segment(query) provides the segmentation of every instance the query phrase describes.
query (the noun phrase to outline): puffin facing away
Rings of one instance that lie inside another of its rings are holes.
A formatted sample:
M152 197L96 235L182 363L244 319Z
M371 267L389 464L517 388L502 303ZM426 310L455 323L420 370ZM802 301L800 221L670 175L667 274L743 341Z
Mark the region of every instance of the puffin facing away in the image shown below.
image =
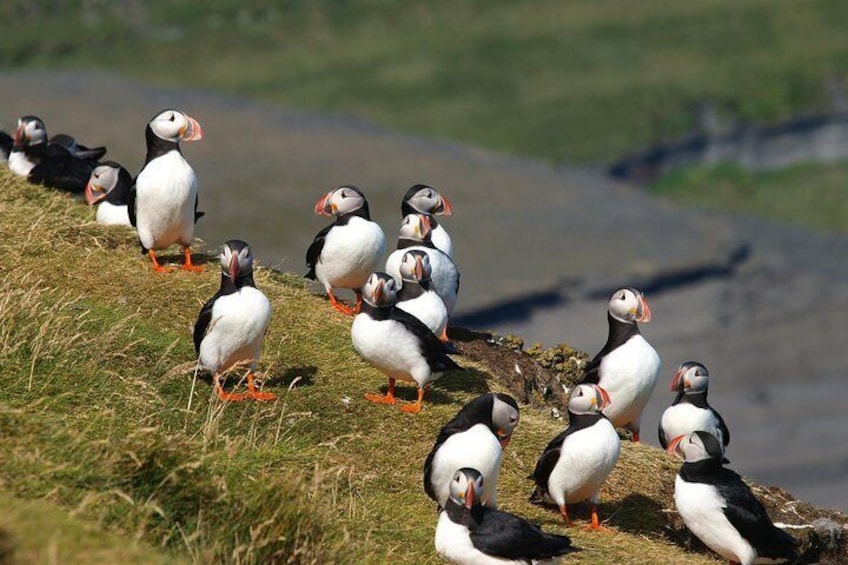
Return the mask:
M194 266L191 259L191 246L194 236L195 221L197 217L198 193L197 179L194 171L182 155L179 142L201 140L203 135L201 127L198 122L181 111L169 109L160 112L147 124L145 132L147 151L145 163L135 180L128 199L128 211L131 224L136 227L142 253L150 256L155 272L169 272L170 268L159 265L155 251L165 249L174 244L181 245L184 256L183 270L198 272L204 270L202 266Z
M738 474L723 467L723 449L719 440L707 432L698 431L691 434L674 438L669 445L669 449L685 459L675 480L674 502L680 515L689 530L709 548L733 563L748 565L759 563L781 563L797 558L797 542L794 537L774 525L760 502Z
M202 308L196 322L193 335L196 353L200 367L212 372L218 397L226 401L235 401L247 399L262 400L275 400L275 394L255 390L254 373L261 351L271 314L271 305L266 296L256 288L253 278L253 256L247 243L239 240L230 240L225 243L219 258L221 267L221 282L219 290ZM225 393L220 382L221 374L237 365L245 365L250 368L247 378L248 392L244 394Z
M550 442L538 460L533 476L537 487L530 500L534 502L554 502L568 525L567 505L589 499L591 506L591 529L605 529L600 524L597 511L600 489L614 467L620 452L620 441L614 427L602 412L609 404L609 397L604 389L596 385L581 384L575 387L570 397L568 406L569 422L568 428Z
M609 327L608 339L604 347L587 365L580 383L597 384L607 391L611 402L604 412L615 427L624 427L632 432L634 443L640 440L640 423L641 415L657 382L661 368L661 360L654 348L644 339L639 330L638 322L646 323L651 320L651 312L646 300L640 291L630 286L618 290L609 298L607 315Z
M337 218L335 222L320 231L315 237L306 254L306 262L309 269L306 278L319 281L323 286L333 307L346 314L350 315L358 313L362 303L361 288L376 267L385 250L385 236L379 225L371 220L368 202L360 189L352 185L344 185L334 189L318 200L314 210L318 214ZM338 301L333 293L333 288L345 288L355 291L357 301L352 309Z
M730 433L721 415L708 404L707 397L709 382L709 372L705 366L697 362L687 361L680 365L671 382L670 390L678 393L672 405L663 412L659 426L659 440L663 448L667 448L670 441L676 437L690 434L696 431L706 431L718 438L724 450L730 442Z
M402 200L401 211L403 217L416 213L427 215L429 220L431 231L431 238L434 246L452 258L452 241L449 234L434 216L439 215L448 216L452 214L452 208L450 202L433 187L425 184L415 184L407 191Z
M444 353L442 342L419 320L410 314L395 307L396 295L394 279L385 273L373 273L363 287L363 304L360 312L354 319L351 329L351 336L354 348L365 360L388 376L389 386L386 395L366 394L364 398L375 403L395 405L397 401L394 395L396 379L415 382L418 387L417 403L400 406L402 411L415 414L421 410L425 388L446 371L461 369L458 365Z
M404 254L400 267L400 273L403 285L397 295L397 307L408 312L423 322L437 336L444 342L448 341L446 330L448 319L448 313L443 301L433 287L431 279L432 270L430 266L429 257L425 252L418 250L411 250Z
M486 480L475 468L461 468L455 472L449 486L450 495L444 509L440 514L435 536L435 548L439 555L453 563L461 565L481 565L536 564L576 551L567 536L545 533L541 529L516 515L490 508L479 503Z
M133 181L129 172L121 165L113 161L107 161L93 170L85 189L85 200L90 205L97 205L96 220L98 224L107 225L118 225L131 226L127 208L127 202Z
M497 485L503 449L509 443L512 434L519 421L519 409L515 400L509 395L498 393L486 393L467 403L441 430L424 464L424 486L426 493L443 508L449 498L449 486L456 469L463 467L471 467L479 471L485 479L485 486L482 493L477 497L480 503L493 508L497 506Z

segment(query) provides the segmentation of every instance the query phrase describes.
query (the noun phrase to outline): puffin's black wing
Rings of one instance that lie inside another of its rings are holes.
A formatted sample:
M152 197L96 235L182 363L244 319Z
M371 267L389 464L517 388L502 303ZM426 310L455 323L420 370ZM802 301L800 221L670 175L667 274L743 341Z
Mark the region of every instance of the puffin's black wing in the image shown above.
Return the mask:
M576 384L599 384L600 376L599 371L602 359L608 352L606 346L588 363L584 370L584 374Z
M13 146L13 138L4 132L0 131L0 156L7 158Z
M432 372L441 372L462 369L452 359L445 354L444 349L444 345L425 324L411 314L398 308L393 308L390 314L390 319L401 323L405 328L416 336L420 345L422 354L425 358Z
M306 254L306 263L309 270L305 277L309 279L316 280L315 267L318 261L326 239L327 234L337 224L333 223L321 230L315 237Z
M133 227L136 227L136 195L137 195L135 179L134 178L128 193L127 200L127 210L130 223Z
M202 340L205 336L212 318L212 312L215 301L221 296L221 292L219 291L205 303L200 312L196 321L193 334L196 356L199 357L199 351Z
M537 486L536 492L531 497L531 501L541 500L539 496L547 492L547 483L551 473L559 460L561 449L567 430L554 438L539 458L533 473L533 478Z
M79 193L83 192L92 172L97 163L93 161L78 159L69 154L64 148L56 147L51 150L31 171L28 177L30 182L72 193Z
M198 211L197 208L198 208L199 196L196 196L194 208L194 221L195 223L206 214L204 211Z
M502 511L485 509L485 513L478 527L471 530L470 538L475 548L490 556L516 560L530 560L550 558L575 551L568 537L545 533L537 527L522 518Z
M668 447L668 441L666 435L662 426L662 419L661 417L658 427L658 438L662 448L665 449Z
M716 478L715 485L721 497L725 499L727 505L723 510L725 515L730 522L739 532L757 551L760 556L771 557L791 557L795 555L797 542L793 536L774 526L760 502L738 474L729 469L722 468Z
M730 439L730 432L723 418L717 411L710 407L711 411L718 421L718 425L723 435L723 446L726 447L729 445Z

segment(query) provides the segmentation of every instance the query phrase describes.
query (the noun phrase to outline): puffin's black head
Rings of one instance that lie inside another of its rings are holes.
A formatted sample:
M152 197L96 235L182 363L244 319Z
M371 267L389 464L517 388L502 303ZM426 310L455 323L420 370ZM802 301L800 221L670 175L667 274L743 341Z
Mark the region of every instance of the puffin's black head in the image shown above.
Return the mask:
M706 460L713 460L726 463L729 462L724 457L724 452L720 441L713 435L705 431L697 431L690 434L679 436L671 440L667 448L668 453L676 455L681 458L687 463L693 463Z
M610 404L610 398L606 390L597 385L591 384L580 384L575 387L570 396L568 406L568 410L575 414L594 414L601 413L603 409Z
M45 144L47 141L47 131L44 123L40 118L31 115L23 116L18 119L17 126L14 137L14 147L20 149Z
M709 373L706 367L700 363L692 361L686 361L680 365L670 384L670 391L682 392L690 394L708 391L709 377Z
M622 322L629 323L639 322L646 323L650 321L652 316L651 311L646 300L640 291L632 287L625 287L618 290L610 297L608 305L609 313L616 319Z
M481 473L475 469L466 467L457 470L449 486L450 495L450 499L456 503L470 510L475 505L480 504L480 500L483 490L483 477Z
M428 254L420 250L411 250L404 254L399 269L402 280L406 282L421 282L431 279L432 270Z
M413 213L418 213L434 215L452 215L452 209L450 202L433 187L423 184L416 184L411 187L403 197L401 210L403 215L407 215Z
M399 233L399 239L421 242L429 242L431 237L431 224L428 215L414 213L406 215L402 221Z
M197 121L181 111L173 109L167 109L160 112L149 121L147 127L150 133L162 140L175 143L182 141L190 141L201 140L203 136L203 132L200 125Z
M395 280L388 274L381 272L376 272L371 274L369 278L362 288L363 300L368 304L376 308L382 308L394 305L397 299L397 292L395 286Z
M519 408L516 402L511 396L500 393L493 393L491 418L492 420L492 430L495 434L502 447L506 447L510 441L512 433L517 426L520 418Z
M219 257L222 273L234 281L252 273L253 256L248 244L244 241L233 239L224 243L222 251Z
M330 191L318 200L314 209L315 214L327 216L331 216L339 217L358 212L363 211L366 218L368 217L369 211L368 203L362 191L357 187L353 185L342 185Z
M85 189L85 200L90 205L94 205L111 195L114 190L120 190L124 189L128 192L132 179L128 171L118 163L113 161L106 161L93 170ZM125 203L125 198L121 198L121 203Z

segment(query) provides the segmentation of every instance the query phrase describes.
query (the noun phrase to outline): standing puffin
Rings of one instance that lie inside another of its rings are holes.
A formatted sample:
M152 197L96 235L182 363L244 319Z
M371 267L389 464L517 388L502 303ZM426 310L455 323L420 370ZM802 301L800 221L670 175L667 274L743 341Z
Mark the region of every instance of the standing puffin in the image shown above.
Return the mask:
M633 442L639 442L640 418L658 379L661 367L661 360L654 348L646 341L639 331L638 322L646 323L651 320L651 312L646 300L640 291L631 287L624 287L613 293L608 304L608 318L609 330L607 342L600 352L589 362L579 383L597 384L607 391L611 402L604 412L615 427L624 427L632 432Z
M202 308L195 324L193 335L196 354L200 366L212 372L218 397L226 401L235 401L247 399L264 400L273 400L277 397L271 393L257 391L254 382L254 373L271 316L271 305L266 296L256 288L253 278L253 257L248 244L240 240L230 240L225 243L219 258L222 271L220 289ZM237 365L246 365L250 368L247 378L248 392L244 394L225 393L220 382L221 374Z
M372 402L393 405L398 401L394 395L395 383L397 379L416 382L418 388L417 403L402 405L401 410L410 413L418 413L421 409L425 388L445 371L460 369L458 365L444 353L442 342L419 320L407 312L394 307L396 296L394 279L385 273L373 273L362 288L364 302L360 312L354 319L351 329L352 344L363 358L389 377L389 386L386 395L366 394L365 398Z
M402 286L397 295L397 307L412 314L430 328L432 332L444 342L448 341L446 331L448 319L448 313L443 301L432 287L429 257L426 253L420 250L411 250L404 254L400 268L400 273L402 280Z
M680 515L689 530L708 547L733 563L748 565L759 563L782 563L797 557L795 538L774 525L762 505L748 486L737 473L723 467L723 449L718 439L705 431L698 431L691 434L674 438L668 448L683 458L684 462L675 480L674 501Z
M94 169L85 188L85 200L90 205L97 205L96 220L98 224L131 226L127 208L127 202L133 182L131 175L124 167L113 161L107 161Z
M170 268L159 265L155 251L165 249L176 243L182 247L184 258L183 270L198 272L204 267L193 265L191 258L191 246L194 236L195 221L197 217L198 189L195 172L182 155L179 142L201 140L203 133L198 122L181 111L168 109L159 113L147 124L145 132L147 148L145 163L136 178L128 200L128 211L131 224L136 228L142 253L150 256L155 272L169 272Z
M680 365L671 382L670 390L678 393L672 405L663 412L659 425L659 441L663 448L667 448L670 441L674 438L698 431L706 431L718 438L724 450L730 442L730 433L721 415L708 404L707 397L709 382L709 372L705 366L697 362L687 361Z
M343 185L332 190L318 200L314 209L316 214L335 217L335 221L317 234L307 252L306 261L309 271L304 277L321 282L333 307L342 312L349 315L358 313L362 303L361 288L376 267L385 250L386 242L383 231L377 223L371 220L368 202L360 189L352 185ZM338 301L333 293L333 288L344 288L353 290L356 295L356 305L351 308Z
M423 184L415 184L407 191L402 200L401 211L403 217L416 213L424 214L428 216L431 229L431 238L434 246L452 258L452 241L449 234L440 223L436 220L435 215L443 215L447 216L452 214L452 208L449 201L433 187Z
M460 565L485 565L534 564L544 562L576 550L567 536L546 533L521 517L481 505L480 500L487 480L474 468L460 468L454 473L449 486L450 495L444 509L440 514L435 536L435 546L437 553L450 562Z
M550 442L538 460L533 475L537 487L530 500L534 502L555 502L568 525L567 505L589 499L591 506L591 529L605 529L600 524L597 512L600 489L616 463L620 453L620 441L614 428L602 411L611 403L605 389L595 385L580 384L574 388L568 402L569 422L568 428Z
M467 403L441 430L424 464L424 487L427 495L444 508L449 496L449 486L456 469L463 467L471 467L479 471L485 479L485 488L478 498L482 504L495 508L497 504L497 484L501 464L502 450L509 442L512 434L519 421L519 409L515 400L508 395L499 393L486 393Z
M442 299L449 315L456 305L459 288L460 274L453 261L447 254L435 247L432 241L429 216L421 214L408 214L402 221L396 250L390 254L385 263L386 272L392 276L399 285L403 282L400 272L400 267L404 254L411 250L419 250L424 252L428 255L431 267L431 279L434 289Z

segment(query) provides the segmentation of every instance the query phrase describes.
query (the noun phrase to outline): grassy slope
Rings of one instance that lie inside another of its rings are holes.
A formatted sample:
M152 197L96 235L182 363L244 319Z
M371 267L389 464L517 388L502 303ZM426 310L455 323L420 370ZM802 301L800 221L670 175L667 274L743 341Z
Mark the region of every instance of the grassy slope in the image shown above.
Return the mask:
M65 197L14 180L0 171L0 364L0 497L6 510L0 524L0 556L9 538L22 562L38 561L33 548L50 547L65 528L89 533L87 538L63 548L63 562L91 562L93 551L116 563L135 550L139 561L315 562L438 563L431 544L437 515L421 487L421 465L440 426L470 397L497 385L483 367L459 358L471 370L447 377L436 386L425 411L416 417L365 402L361 395L384 385L384 378L360 360L349 345L349 321L303 287L301 278L258 269L257 284L270 296L275 310L260 368L281 399L276 403L220 405L201 379L191 400L193 351L190 330L200 305L217 288L216 266L204 274L153 275L128 230L100 228L91 222L91 211ZM713 563L707 555L688 554L663 537L675 464L654 448L625 444L619 465L609 481L602 510L616 534L591 534L576 528L569 532L583 550L570 563ZM547 528L562 531L556 513L528 505L529 474L540 449L562 426L543 413L525 407L520 427L506 452L501 489L503 506L539 521ZM29 523L32 508L38 512L38 526ZM287 393L287 386L298 376L302 379ZM412 399L411 386L400 393Z

